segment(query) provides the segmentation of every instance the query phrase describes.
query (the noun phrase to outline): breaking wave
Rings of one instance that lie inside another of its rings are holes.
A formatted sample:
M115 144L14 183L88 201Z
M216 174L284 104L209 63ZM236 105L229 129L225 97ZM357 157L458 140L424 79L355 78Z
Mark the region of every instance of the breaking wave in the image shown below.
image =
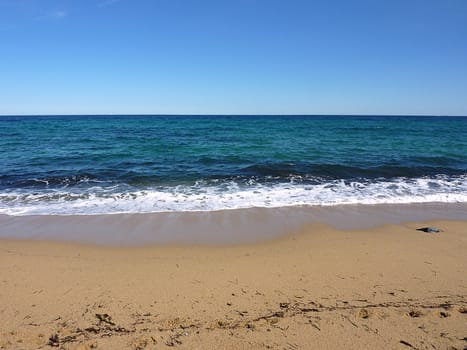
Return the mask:
M216 179L197 181L191 184L140 187L136 188L129 185L102 183L84 178L77 180L78 185L84 182L87 186L66 186L50 188L40 188L32 191L19 189L5 190L0 194L0 213L10 215L81 215L127 213L171 212L198 211L210 211L245 208L273 208L289 206L323 206L361 204L386 204L439 202L446 203L467 203L467 175L448 176L443 174L434 176L414 178L344 179L305 178L293 176L286 182L275 182L272 177L267 181L260 181L256 178Z

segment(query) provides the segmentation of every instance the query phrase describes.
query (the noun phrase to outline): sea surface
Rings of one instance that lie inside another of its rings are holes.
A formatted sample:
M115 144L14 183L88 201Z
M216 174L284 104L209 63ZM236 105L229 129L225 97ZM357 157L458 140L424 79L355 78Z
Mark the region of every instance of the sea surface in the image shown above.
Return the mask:
M88 214L206 211L243 208L273 208L295 206L328 206L358 204L437 203L467 203L467 117L361 116L0 116L0 213L9 215Z

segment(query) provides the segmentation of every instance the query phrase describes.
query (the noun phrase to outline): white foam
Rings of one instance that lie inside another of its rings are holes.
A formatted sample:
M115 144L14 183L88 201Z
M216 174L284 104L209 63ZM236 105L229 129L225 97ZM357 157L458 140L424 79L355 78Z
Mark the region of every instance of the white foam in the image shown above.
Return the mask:
M421 178L415 179L401 178L390 180L368 181L351 181L336 180L315 184L306 184L293 182L264 185L252 182L241 185L233 181L220 183L216 185L200 182L192 186L179 186L133 191L114 192L116 188L107 188L93 187L82 193L69 192L70 188L46 192L26 193L12 191L0 193L0 214L15 215L49 215L133 213L203 211L210 211L258 207L265 208L274 208L292 206L326 206L352 204L389 204L441 202L446 203L467 203L467 175L451 177L441 175L433 178Z

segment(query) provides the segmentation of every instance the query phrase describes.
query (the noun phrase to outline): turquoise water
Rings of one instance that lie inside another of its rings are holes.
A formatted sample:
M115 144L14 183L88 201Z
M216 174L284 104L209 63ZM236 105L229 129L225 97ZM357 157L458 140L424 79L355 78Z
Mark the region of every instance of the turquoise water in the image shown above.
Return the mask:
M467 202L467 117L307 116L74 116L0 117L0 213L14 215L37 214L91 214L128 212L205 211L236 208L388 203Z

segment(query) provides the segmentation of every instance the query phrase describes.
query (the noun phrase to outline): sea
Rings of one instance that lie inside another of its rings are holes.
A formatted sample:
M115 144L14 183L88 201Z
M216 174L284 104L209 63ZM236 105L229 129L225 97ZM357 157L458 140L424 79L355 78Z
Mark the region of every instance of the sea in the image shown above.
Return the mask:
M93 215L98 214L217 211L231 209L330 206L424 203L467 203L467 117L439 116L320 116L276 115L272 116L158 115L129 115L87 116L0 116L0 213L13 216L36 215Z

